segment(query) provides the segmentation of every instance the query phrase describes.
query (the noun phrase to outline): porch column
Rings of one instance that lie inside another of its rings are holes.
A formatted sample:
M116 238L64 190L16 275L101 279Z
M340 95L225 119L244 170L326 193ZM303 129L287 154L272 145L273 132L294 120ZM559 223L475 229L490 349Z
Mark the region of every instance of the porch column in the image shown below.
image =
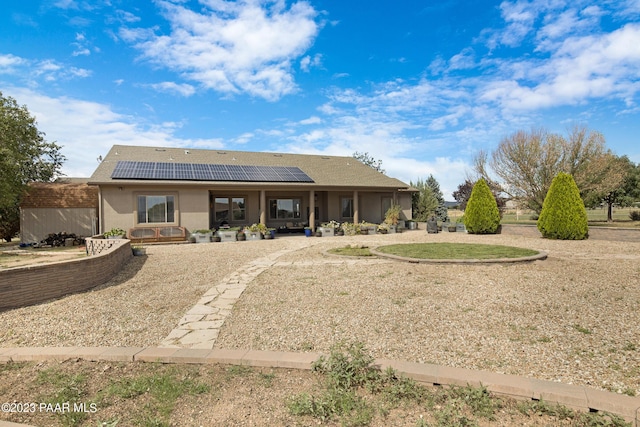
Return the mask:
M310 189L309 194L309 225L314 233L315 231L315 191Z
M265 190L261 190L260 193L260 223L266 225L266 194Z
M357 190L353 192L353 220L354 224L356 224L360 222L359 217L359 207L358 192Z

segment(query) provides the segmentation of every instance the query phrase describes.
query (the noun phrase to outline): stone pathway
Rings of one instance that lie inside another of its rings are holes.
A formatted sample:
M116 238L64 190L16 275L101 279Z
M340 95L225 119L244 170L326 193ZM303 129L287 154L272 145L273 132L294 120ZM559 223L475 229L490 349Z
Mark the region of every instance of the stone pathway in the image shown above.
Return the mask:
M204 294L196 304L181 318L177 327L160 343L159 347L176 348L212 349L225 320L230 314L234 305L240 297L249 283L266 270L273 266L286 266L293 265L294 261L278 261L279 258L308 246L308 244L281 250L250 262L222 280ZM387 262L380 260L364 260L357 258L342 257L343 259L328 259L320 261L296 261L295 265L339 264L374 263Z

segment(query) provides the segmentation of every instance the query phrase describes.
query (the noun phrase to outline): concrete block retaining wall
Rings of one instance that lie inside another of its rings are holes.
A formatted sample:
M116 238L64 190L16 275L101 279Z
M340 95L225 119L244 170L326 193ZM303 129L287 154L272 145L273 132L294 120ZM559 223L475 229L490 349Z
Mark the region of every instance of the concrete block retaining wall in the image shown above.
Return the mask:
M0 271L0 311L39 303L73 293L85 291L104 283L111 279L126 263L133 256L129 240L121 239L98 239L88 238L87 247L91 246L95 249L85 258L56 262L50 264L18 267Z

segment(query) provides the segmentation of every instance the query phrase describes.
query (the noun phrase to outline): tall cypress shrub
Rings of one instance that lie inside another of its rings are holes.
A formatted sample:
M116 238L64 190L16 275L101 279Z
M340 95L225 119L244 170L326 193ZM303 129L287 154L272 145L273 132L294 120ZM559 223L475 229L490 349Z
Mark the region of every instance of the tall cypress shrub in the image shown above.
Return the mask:
M484 179L480 178L476 183L473 188L464 213L464 223L468 232L474 234L494 234L498 229L500 222L500 215L497 203L489 186Z
M586 210L583 202L580 196L579 190L572 176L569 174L561 172L554 178L544 200L542 210L537 223L537 227L545 238L565 240L582 240L588 238L588 222Z

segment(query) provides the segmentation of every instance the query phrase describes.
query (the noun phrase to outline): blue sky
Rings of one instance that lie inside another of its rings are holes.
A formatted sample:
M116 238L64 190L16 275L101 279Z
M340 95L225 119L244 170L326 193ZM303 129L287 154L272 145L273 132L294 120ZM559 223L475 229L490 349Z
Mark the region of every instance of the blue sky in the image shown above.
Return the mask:
M448 201L465 176L478 149L491 151L503 138L516 131L541 127L565 135L573 125L583 125L603 133L611 150L640 163L640 0L563 1L559 0L504 1L343 1L187 0L132 2L121 0L27 0L4 5L0 20L0 91L28 107L49 141L57 141L67 159L63 171L69 176L89 176L113 144L142 145L339 155L365 152L382 161L387 174L407 182L435 175Z

